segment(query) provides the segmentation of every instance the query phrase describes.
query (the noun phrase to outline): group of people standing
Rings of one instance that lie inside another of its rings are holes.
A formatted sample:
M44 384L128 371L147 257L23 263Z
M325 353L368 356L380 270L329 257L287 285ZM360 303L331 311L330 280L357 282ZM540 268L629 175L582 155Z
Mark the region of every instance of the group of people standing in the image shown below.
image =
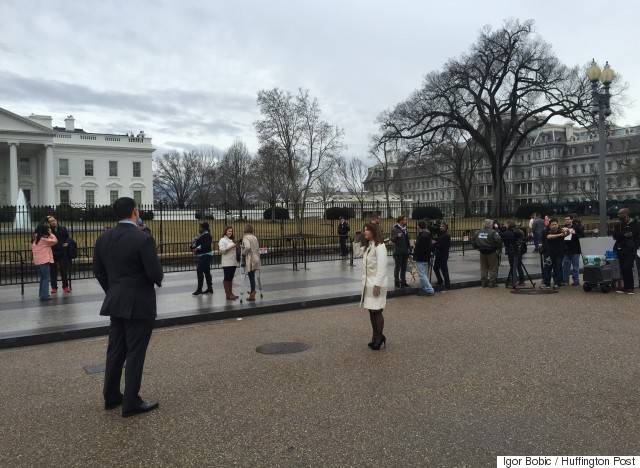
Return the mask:
M59 270L64 293L70 293L69 271L71 262L69 248L70 242L74 242L70 237L66 228L60 225L54 216L49 215L39 222L32 235L31 245L33 262L37 269L39 277L39 300L48 301L52 299L51 294L58 294L58 272Z
M260 266L260 254L258 241L253 232L253 225L247 224L244 228L244 233L241 243L236 242L233 227L226 225L218 244L224 276L223 285L227 300L234 300L239 297L233 293L233 281L239 261L243 258L245 263L246 270L250 285L250 290L247 301L256 301L256 282L255 275ZM199 234L194 240L191 247L193 252L197 257L197 289L192 295L213 294L212 276L210 270L213 256L212 239L207 222L200 222L199 227ZM203 291L203 286L206 278L207 289Z

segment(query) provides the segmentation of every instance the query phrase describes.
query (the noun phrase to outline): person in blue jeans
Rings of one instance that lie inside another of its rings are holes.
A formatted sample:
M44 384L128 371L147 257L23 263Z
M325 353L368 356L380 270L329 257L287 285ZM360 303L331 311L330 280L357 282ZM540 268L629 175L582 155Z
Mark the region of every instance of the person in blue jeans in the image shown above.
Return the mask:
M571 272L573 286L577 286L580 284L579 275L579 263L581 255L581 249L579 239L584 237L584 231L579 216L575 213L571 213L565 220L565 227L569 228L570 236L565 237L565 253L563 263L563 284L569 284L569 277Z
M418 222L418 234L413 253L413 257L416 264L421 285L421 290L416 294L423 296L433 296L435 291L427 276L427 266L430 261L432 246L432 237L427 228L427 223L424 219Z
M569 235L569 229L565 227L560 228L557 218L551 218L549 221L549 228L544 232L543 239L543 254L544 260L543 279L543 283L540 288L543 289L550 289L552 274L553 272L554 289L559 289L562 283L562 264L565 252L565 243L564 238Z
M451 238L448 232L448 225L443 222L439 226L439 231L437 241L435 242L434 253L434 261L433 270L437 279L438 285L444 285L444 290L448 291L452 289L451 286L448 268L448 260L451 243Z

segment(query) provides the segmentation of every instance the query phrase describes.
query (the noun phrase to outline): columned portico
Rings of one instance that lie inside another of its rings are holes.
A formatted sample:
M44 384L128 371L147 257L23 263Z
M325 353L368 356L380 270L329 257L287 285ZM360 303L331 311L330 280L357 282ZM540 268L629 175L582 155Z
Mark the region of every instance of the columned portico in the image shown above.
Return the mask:
M45 184L44 189L44 205L53 206L56 204L55 193L54 161L53 152L53 144L45 144L45 151L44 170L45 174L44 181Z
M17 148L19 144L18 142L8 142L9 146L9 178L7 186L7 200L9 200L10 204L14 206L17 204L19 186L18 185L18 163Z

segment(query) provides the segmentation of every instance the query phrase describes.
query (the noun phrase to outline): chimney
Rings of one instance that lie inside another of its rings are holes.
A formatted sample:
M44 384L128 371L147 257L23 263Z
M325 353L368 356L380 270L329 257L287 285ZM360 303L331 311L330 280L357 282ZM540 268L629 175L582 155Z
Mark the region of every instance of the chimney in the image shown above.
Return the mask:
M72 115L69 115L65 120L65 130L69 132L74 132L75 128L74 123L75 120Z

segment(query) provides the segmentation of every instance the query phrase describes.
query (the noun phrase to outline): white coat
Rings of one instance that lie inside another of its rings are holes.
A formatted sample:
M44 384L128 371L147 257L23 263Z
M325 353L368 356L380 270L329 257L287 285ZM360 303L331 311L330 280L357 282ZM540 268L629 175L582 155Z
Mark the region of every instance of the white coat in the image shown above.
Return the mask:
M370 241L367 247L365 247L363 254L363 275L361 299L360 305L365 308L371 310L383 309L386 305L387 287L387 251L384 242L375 247L374 241ZM380 286L380 293L378 297L373 296L373 286Z
M237 266L236 249L230 246L236 243L227 237L228 236L223 236L219 242L219 249L221 256L221 266L224 267Z

